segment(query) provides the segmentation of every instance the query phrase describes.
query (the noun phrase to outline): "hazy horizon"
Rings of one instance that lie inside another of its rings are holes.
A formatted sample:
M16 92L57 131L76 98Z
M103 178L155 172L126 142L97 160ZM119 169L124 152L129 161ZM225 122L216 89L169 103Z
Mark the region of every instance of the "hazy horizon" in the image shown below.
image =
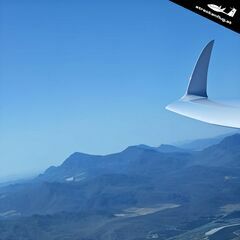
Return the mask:
M45 170L51 166L58 166L62 164L70 155L76 152L78 152L93 155L107 155L111 154L118 153L125 150L125 149L129 147L130 146L125 146L124 148L119 150L120 151L113 152L109 152L102 154L96 154L98 153L93 154L89 152L85 152L77 151L69 153L65 159L62 159L62 161L59 160L57 164L51 164L41 168L42 169L36 169L31 171L25 172L18 172L6 175L0 176L0 183L3 183L8 182L21 180L33 178L42 173L44 173ZM215 138L227 135L232 135L238 133L238 131L231 131L225 134L210 136L207 138L206 138L186 139L178 142L166 143L161 143L158 145L152 146L148 145L148 146L153 147L158 147L162 144L169 144L169 145L181 147L181 145L183 145L192 142L196 140L203 140L208 139ZM140 145L144 143L140 143L136 145Z

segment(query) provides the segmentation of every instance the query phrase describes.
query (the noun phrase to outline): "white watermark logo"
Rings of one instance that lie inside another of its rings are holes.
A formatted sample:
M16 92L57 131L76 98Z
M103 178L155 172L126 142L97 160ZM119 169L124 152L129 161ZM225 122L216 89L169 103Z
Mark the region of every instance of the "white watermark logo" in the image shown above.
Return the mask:
M236 15L237 9L233 7L234 8L231 8L230 12L226 13L228 12L225 12L226 8L224 8L224 7L213 4L208 4L207 6L211 9L216 12L219 12L225 14L230 17L234 17L235 13Z
M226 23L230 25L232 24L232 21L226 19L218 14L214 13L211 11L199 6L196 6L195 8L202 12L203 12L209 15L218 19L224 23ZM216 12L223 13L223 12L228 16L233 15L232 18L234 15L236 11L236 9L234 13L229 12L231 13L229 13L227 14L223 11L226 9L220 6L220 7L216 5L213 6L216 6L214 11ZM209 8L209 5L213 5L214 4L209 4L208 6ZM212 7L211 9L213 10ZM228 14L231 14L229 15Z

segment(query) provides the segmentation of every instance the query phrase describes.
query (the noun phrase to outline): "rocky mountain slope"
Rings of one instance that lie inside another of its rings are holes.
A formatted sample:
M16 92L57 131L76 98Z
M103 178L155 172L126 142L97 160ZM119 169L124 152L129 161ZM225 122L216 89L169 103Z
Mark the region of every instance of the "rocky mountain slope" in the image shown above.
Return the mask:
M55 239L56 235L60 239L147 239L154 238L165 239L180 236L214 221L225 218L235 213L237 215L227 220L238 219L238 213L240 209L240 135L236 134L225 138L219 143L211 146L201 151L184 151L173 146L164 147L165 151L158 148L153 148L141 145L129 147L122 152L103 156L99 156L80 153L74 153L59 166L49 168L35 179L25 183L6 186L0 188L0 231L5 233L1 239L11 239L11 233L16 226L19 232L14 239L30 239L38 231L40 239ZM58 234L59 230L62 234Z

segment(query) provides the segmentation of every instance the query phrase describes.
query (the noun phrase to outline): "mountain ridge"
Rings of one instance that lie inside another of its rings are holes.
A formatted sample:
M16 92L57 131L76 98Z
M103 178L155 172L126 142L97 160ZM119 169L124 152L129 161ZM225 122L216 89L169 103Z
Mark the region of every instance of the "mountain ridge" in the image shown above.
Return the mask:
M123 238L129 240L145 239L158 234L165 240L177 236L202 226L209 230L208 224L213 224L215 220L224 221L238 221L238 211L240 204L240 134L235 134L201 151L177 151L171 146L163 146L174 151L168 152L163 152L145 145L131 146L118 153L106 155L90 155L76 152L70 155L61 165L48 168L43 174L28 182L11 185L0 188L0 231L7 228L10 235L15 225L22 229L28 229L30 237L33 228L51 238L61 231L66 231L67 235L70 228L73 236L66 235L59 239L101 240L110 239L119 240ZM50 234L46 229L41 221L45 221L55 230ZM102 222L97 228L88 228L96 221ZM25 234L20 231L14 239L22 239ZM223 209L228 209L229 213L224 213L227 220L221 218ZM85 221L76 220L81 215ZM161 206L170 206L163 210ZM80 233L74 230L81 229ZM2 240L7 240L9 235ZM140 233L135 229L141 229Z

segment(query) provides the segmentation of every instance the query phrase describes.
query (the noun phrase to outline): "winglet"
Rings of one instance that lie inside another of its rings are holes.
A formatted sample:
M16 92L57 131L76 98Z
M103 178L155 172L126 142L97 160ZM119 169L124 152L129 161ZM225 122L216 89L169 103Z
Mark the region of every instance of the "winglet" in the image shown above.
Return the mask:
M209 42L203 50L196 64L190 79L186 93L184 97L183 98L189 95L192 95L207 98L207 80L208 70L212 49L214 44L214 40Z

